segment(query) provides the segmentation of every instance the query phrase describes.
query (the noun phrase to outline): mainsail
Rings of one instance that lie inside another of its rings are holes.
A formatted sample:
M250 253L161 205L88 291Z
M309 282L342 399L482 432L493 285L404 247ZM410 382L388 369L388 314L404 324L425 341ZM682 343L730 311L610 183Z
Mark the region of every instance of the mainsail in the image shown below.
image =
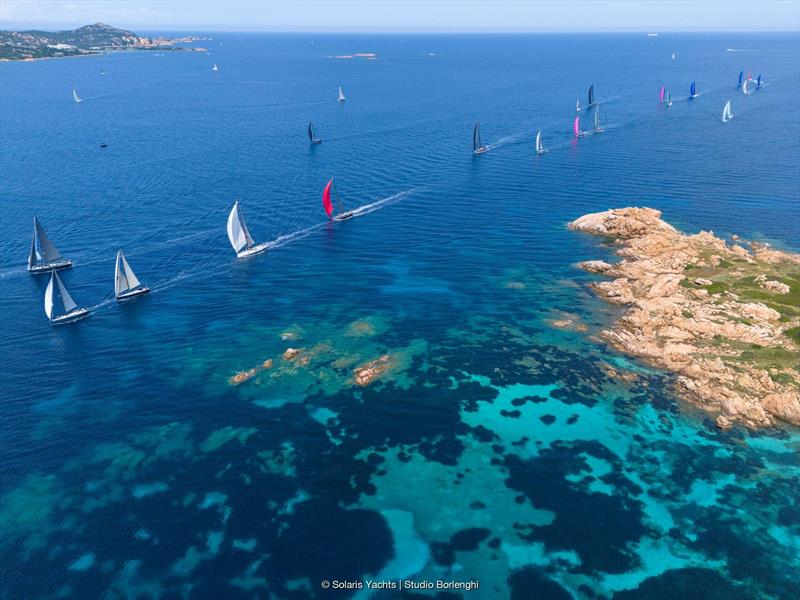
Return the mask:
M579 99L577 99L576 102L576 112L579 112L581 108Z
M662 103L664 102L665 92L665 86L662 86L660 90L659 97L659 102Z
M140 287L141 283L133 272L124 255L122 249L118 249L115 268L115 294L118 298L122 294L136 288Z
M599 117L599 109L598 107L595 111L594 118L594 129L595 131L599 131L601 130Z
M593 106L595 105L594 96L594 85L592 84L591 83L588 93L589 106Z
M308 136L310 141L314 141L315 139L314 131L312 122L310 122L308 126Z
M77 103L81 102L82 100L77 94L76 90L74 89L73 88L73 93L74 101Z
M229 215L227 225L227 232L231 245L237 253L244 247L250 248L254 242L246 226L239 207L239 201L236 201Z
M54 315L55 299L56 288L54 286L54 281L57 287L57 295L63 308L63 314L68 314L78 307L64 286L60 278L54 269L51 274L51 278L46 290L45 297L45 311L49 319L53 321ZM62 315L55 315L57 317Z
M341 102L345 101L346 99L341 86L339 86L338 89L338 101Z
M756 89L760 89L761 85L762 85L761 82L762 76L760 73L757 78L757 82Z
M749 95L748 87L748 83L751 81L748 79L744 81L741 87L744 95Z
M37 265L40 263L50 263L62 258L59 252L46 234L36 217L34 217L34 228L30 254L28 262L29 268Z
M482 147L480 132L479 123L476 123L474 128L473 135L473 149L474 151L481 147Z
M540 129L537 133L536 138L536 149L537 153L542 153L544 150L544 148L541 141L541 131Z
M694 80L691 82L690 89L690 96L692 97L696 97L696 84Z
M743 77L744 75L743 70L740 70L740 72L738 76L738 87L741 87L743 83Z
M723 124L734 117L731 111L731 103L729 99L725 105L723 110L722 119Z
M323 192L322 201L324 209L328 217L332 219L333 211L333 205L331 199L331 190L333 183L333 178L331 178L325 187Z

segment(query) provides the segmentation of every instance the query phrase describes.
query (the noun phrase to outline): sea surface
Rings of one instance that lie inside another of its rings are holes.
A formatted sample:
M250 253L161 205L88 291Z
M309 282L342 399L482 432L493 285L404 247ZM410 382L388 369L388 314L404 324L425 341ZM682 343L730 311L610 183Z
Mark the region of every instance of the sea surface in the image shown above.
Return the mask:
M368 589L322 589L323 582L478 581L480 588L439 598L720 598L800 598L800 431L717 431L710 416L679 401L670 375L625 358L595 337L621 313L592 296L576 261L614 258L610 244L566 230L566 222L588 212L632 205L655 207L685 232L713 230L800 251L800 45L797 36L741 33L720 35L401 36L208 34L207 52L123 52L94 57L0 64L0 359L0 598L369 598ZM60 274L79 305L93 308L88 320L52 328L42 309L47 277L25 272L34 215L74 267ZM226 217L238 199L255 241L274 241L268 253L238 261L225 236ZM113 262L119 246L152 294L122 306L113 301ZM573 140L572 123L592 82L599 102L604 133ZM327 223L319 196L331 176L347 209L368 206L347 222ZM352 369L386 355L387 372L367 387L355 386ZM747 97L735 86L739 70L763 75L764 86ZM442 590L418 589L375 593L374 598L425 598ZM472 156L471 130L478 119L490 153ZM555 329L549 321L568 317L588 330ZM549 153L536 157L533 138L540 128ZM323 144L310 146L305 132L313 120ZM657 103L662 84L673 94L670 108ZM735 117L723 125L721 108L730 98ZM251 379L234 386L230 377L251 369ZM633 375L629 382L607 375L610 368ZM281 357L290 346L302 352L292 361ZM686 99L693 78L700 97ZM335 101L340 84L348 101Z

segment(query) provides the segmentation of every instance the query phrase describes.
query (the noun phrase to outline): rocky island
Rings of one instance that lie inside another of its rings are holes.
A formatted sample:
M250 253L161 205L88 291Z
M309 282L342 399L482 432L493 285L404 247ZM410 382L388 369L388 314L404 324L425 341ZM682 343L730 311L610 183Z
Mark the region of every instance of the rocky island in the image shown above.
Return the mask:
M192 42L202 39L193 36L177 38L153 37L143 37L129 31L112 27L102 23L96 23L73 30L50 32L36 30L20 31L0 31L0 60L9 61L89 55L119 50L178 50L205 51L201 48L178 47L174 44Z
M627 309L614 325L599 335L617 349L676 374L679 394L702 409L716 413L716 424L728 429L735 421L752 428L772 426L779 420L800 426L800 255L773 249L765 244L740 241L735 235L728 243L708 231L688 236L661 219L661 212L650 208L623 208L585 215L570 223L568 228L601 236L611 240L622 260L613 264L592 260L577 266L612 279L591 284L598 296Z

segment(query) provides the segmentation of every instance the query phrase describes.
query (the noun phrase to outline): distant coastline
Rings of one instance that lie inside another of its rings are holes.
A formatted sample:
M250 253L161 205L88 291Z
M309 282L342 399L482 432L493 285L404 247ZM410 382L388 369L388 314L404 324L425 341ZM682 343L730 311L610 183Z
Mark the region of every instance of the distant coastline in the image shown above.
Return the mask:
M53 32L35 30L19 31L0 31L0 61L29 61L80 56L91 56L116 51L134 51L145 50L206 52L205 48L176 46L176 44L190 43L206 39L198 36L184 36L173 38L140 36L130 31L116 28L102 23L96 23L73 30Z

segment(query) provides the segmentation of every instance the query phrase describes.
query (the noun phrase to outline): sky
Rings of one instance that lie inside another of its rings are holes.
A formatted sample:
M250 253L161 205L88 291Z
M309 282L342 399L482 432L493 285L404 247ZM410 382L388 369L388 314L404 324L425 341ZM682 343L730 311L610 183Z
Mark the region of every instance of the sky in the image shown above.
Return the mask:
M616 0L604 1L576 0L226 0L0 0L0 29L70 29L98 21L139 32L156 31L174 31L393 32L511 32L738 31L800 31L800 0Z

